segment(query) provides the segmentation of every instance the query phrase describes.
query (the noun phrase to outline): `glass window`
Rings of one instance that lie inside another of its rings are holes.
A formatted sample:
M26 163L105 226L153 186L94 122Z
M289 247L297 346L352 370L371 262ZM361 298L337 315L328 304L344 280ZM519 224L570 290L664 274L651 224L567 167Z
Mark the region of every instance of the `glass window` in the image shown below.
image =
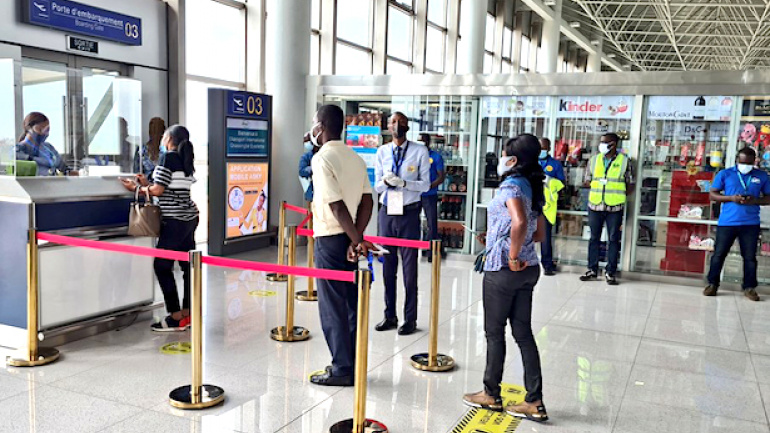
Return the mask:
M484 74L490 74L494 71L492 71L493 67L493 56L490 52L485 52L484 58L483 61L483 68Z
M311 33L310 38L310 66L309 70L311 75L318 75L320 72L320 61L319 57L320 49L320 35L315 34Z
M428 25L426 39L426 67L434 71L443 72L444 68L445 49L444 45L445 41L445 34L443 31Z
M367 47L371 48L371 0L337 0L337 36L342 39Z
M505 26L503 34L503 48L502 57L510 59L512 57L512 53L513 31L509 28Z
M391 0L392 2L397 4L405 8L409 9L413 9L413 0Z
M320 30L321 26L321 0L312 0L311 19L311 28L313 29Z
M242 9L229 6L213 1L196 1L187 3L186 20L186 42L188 47L195 47L195 55L187 55L187 74L238 82L245 82L245 70L246 30L245 15Z
M433 23L443 27L447 26L446 25L446 4L447 0L428 0L428 20Z
M492 14L487 14L486 18L485 33L485 42L484 46L487 51L493 51L495 43L494 37L495 29L495 18Z
M531 42L530 38L526 36L522 36L521 56L520 63L521 69L528 71L530 70L530 54Z
M411 73L411 67L408 65L401 62L390 59L388 59L386 63L386 73L389 75L403 75Z
M387 39L388 47L387 49L388 55L404 60L411 61L412 29L412 16L403 12L397 7L390 6L388 17L388 32Z
M336 75L369 75L372 71L372 62L371 53L341 43L337 43L336 48Z

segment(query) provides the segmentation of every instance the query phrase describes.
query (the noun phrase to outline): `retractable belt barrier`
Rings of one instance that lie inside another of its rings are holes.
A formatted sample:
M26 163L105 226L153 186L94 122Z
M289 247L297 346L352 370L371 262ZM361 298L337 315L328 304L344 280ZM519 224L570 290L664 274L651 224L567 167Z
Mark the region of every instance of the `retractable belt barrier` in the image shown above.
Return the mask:
M330 432L343 432L347 426L349 432L362 432L370 426L385 426L365 417L365 406L367 389L369 302L371 273L368 269L354 272L317 269L294 266L296 246L296 227L291 227L289 245L291 252L288 266L208 256L203 256L200 251L181 252L145 247L121 245L37 232L33 229L29 231L28 248L28 347L20 357L6 359L9 366L35 366L47 364L59 358L59 353L56 349L38 348L38 240L62 245L171 260L189 261L191 266L191 313L192 379L191 384L175 388L169 395L170 405L183 409L202 409L214 406L224 401L225 392L221 387L202 383L203 325L202 264L228 268L287 274L291 289L295 275L356 283L359 290L356 371L354 418L335 424ZM288 290L287 304L294 299ZM386 428L377 431L387 432Z

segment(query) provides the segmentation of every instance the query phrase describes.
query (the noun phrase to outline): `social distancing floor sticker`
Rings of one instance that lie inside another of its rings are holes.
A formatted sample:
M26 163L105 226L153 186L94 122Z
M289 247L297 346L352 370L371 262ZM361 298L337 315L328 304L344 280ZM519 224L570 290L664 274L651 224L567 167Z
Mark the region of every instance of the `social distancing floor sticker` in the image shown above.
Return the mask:
M456 427L452 430L452 433L514 433L521 422L520 418L514 417L503 412L498 412L489 410L475 409L471 409L459 422ZM504 406L514 403L519 403L524 400L526 393L525 388L517 385L507 384L503 383L501 394Z
M169 355L173 355L186 354L191 352L191 342L175 342L174 343L164 344L160 349L161 353Z

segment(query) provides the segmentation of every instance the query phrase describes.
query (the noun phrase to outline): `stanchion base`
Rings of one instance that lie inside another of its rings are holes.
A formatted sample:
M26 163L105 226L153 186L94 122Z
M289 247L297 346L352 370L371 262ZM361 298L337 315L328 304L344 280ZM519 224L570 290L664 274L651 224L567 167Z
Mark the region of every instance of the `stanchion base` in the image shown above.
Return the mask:
M59 350L52 348L38 348L38 355L36 359L32 360L25 358L19 358L7 357L6 362L7 366L22 367L31 367L40 366L52 363L60 358Z
M335 424L330 428L329 433L357 433L353 430L354 426L354 419L346 419L348 420L341 421ZM364 428L365 433L388 433L387 427L382 423L378 421L370 419L365 419Z
M308 291L300 291L296 293L296 299L300 301L309 301L307 302L317 301L318 299L315 291L312 292L312 296L308 295Z
M275 282L284 282L288 281L288 276L284 274L283 274L269 273L271 274L267 274L266 278L268 281Z
M435 365L430 365L428 353L421 353L411 356L411 365L418 370L434 372L444 372L452 370L456 366L454 359L448 355L438 354Z
M285 326L280 326L271 330L271 338L274 340L284 342L294 342L307 340L310 336L310 332L306 329L302 327L296 326L293 328L292 332L287 332Z
M221 388L217 386L205 384L201 386L201 402L197 403L192 403L191 385L182 386L173 390L169 395L169 401L172 406L181 409L203 409L218 405L224 401L225 397L225 391Z

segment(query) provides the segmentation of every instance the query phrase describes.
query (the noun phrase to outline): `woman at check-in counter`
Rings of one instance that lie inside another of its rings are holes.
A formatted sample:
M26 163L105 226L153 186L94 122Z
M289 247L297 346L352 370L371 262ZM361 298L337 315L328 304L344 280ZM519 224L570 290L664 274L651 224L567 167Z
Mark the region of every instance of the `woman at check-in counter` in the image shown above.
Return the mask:
M158 117L153 117L149 123L149 130L150 140L145 144L137 148L134 156L133 167L133 172L144 174L150 180L152 180L152 175L157 165L161 162L163 155L160 148L161 140L166 128L164 120Z
M65 163L63 159L55 148L51 144L46 141L50 132L50 126L49 119L43 114L39 112L31 112L24 118L23 127L26 132L19 138L19 142L16 146L16 159L24 161L34 161L38 166L37 175L42 176L66 175L77 176L78 172L69 168Z
M121 179L126 189L133 192L140 187L140 193L158 197L158 202L161 209L162 221L160 235L156 247L162 249L187 252L195 248L194 234L199 222L199 212L189 193L194 180L194 146L189 140L189 131L181 125L173 125L163 134L161 146L167 149L165 159L155 168L152 184L144 174L137 174L135 179ZM180 306L176 283L173 271L174 261L156 258L154 262L154 267L164 298L169 315L160 322L152 325L152 330L157 332L184 331L190 326L189 310L190 306L190 263L185 261L180 261L184 282L184 298Z

